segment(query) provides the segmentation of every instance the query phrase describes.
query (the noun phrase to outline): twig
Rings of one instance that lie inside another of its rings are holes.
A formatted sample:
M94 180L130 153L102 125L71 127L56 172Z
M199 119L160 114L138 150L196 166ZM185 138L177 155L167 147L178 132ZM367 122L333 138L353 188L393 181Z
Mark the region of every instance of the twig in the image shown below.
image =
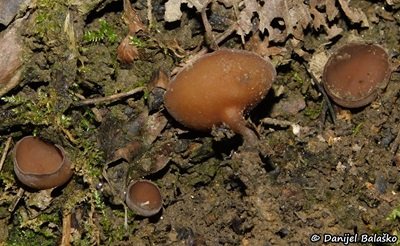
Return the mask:
M152 13L152 9L153 3L152 5L152 0L147 0L147 16L149 23L149 27L152 28L154 24Z
M196 60L203 55L207 53L208 49L207 47L204 47L194 55L187 60L178 65L171 73L172 76L180 72L185 66L187 64ZM239 24L235 23L234 24L230 26L227 30L214 40L217 45L224 41L224 40L234 32L237 30Z
M60 244L60 246L68 246L72 244L70 244L71 234L71 213L69 212L63 215L62 225L63 223L62 234L62 240Z
M25 191L23 188L20 188L18 191L18 192L14 200L8 209L9 212L13 212L15 209L18 203L22 197Z
M398 127L398 133L395 139L391 148L391 153L396 154L396 153L398 150L400 142L400 127Z
M120 99L126 97L136 94L136 93L144 91L145 87L138 87L130 91L126 92L119 93L112 95L104 97L95 98L82 100L73 104L76 106L81 106L94 104L109 103Z
M63 132L73 144L78 144L78 142L74 137L71 132L66 129L62 127L61 128L61 129Z
M336 124L336 115L331 102L324 89L321 85L321 83L317 77L310 71L306 65L303 66L307 69L306 70L311 77L314 82L314 85L315 83L317 87L319 92L323 95L324 101L326 102L328 109L329 114L331 117L333 124Z
M291 127L292 131L294 135L299 136L300 133L302 128L299 124L289 121L285 120L281 120L270 118L265 118L260 121L264 124L272 125L276 125L282 127Z
M124 212L124 227L127 232L129 228L128 227L128 209L126 204L124 203L123 202Z
M12 139L13 138L9 137L6 142L5 145L5 147L4 147L2 156L0 160L0 171L1 171L7 155L8 154L8 150L9 150Z
M261 121L262 123L271 125L275 125L283 127L289 127L295 125L299 125L295 123L290 121L284 120L280 120L272 118L270 118L266 117L268 118L263 118Z
M238 27L238 23L235 23L232 25L223 33L216 39L216 43L218 44L222 42L223 41L234 32L236 31Z
M206 12L207 8L205 7L204 7L201 12L201 16L206 33L206 40L207 44L209 44L212 49L218 49L218 46L215 40L215 38L212 32L212 27L208 20L207 14Z
M103 118L99 110L100 109L98 109L94 107L91 108L91 109L95 117L95 120L98 122L102 122L102 118ZM86 98L82 95L78 93L74 93L72 92L78 99L82 100L86 100Z

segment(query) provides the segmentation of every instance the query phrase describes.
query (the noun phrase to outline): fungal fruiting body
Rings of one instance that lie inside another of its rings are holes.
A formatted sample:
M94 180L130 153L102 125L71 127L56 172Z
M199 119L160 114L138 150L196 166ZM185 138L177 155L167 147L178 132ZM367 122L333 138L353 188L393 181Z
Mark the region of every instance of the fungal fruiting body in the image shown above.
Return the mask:
M46 142L37 137L31 136L27 136L18 141L13 151L14 169L16 175L23 184L31 188L38 189L48 189L63 185L70 179L73 173L71 169L71 163L65 155L63 148L57 145L54 145Z
M162 206L162 198L161 193L159 189L155 184L150 181L146 180L140 180L135 182L131 182L127 189L126 196L126 203L130 209L134 210L137 214L143 216L147 217L152 216L156 214L161 210Z
M185 126L193 129L205 131L209 130L215 125L219 125L224 123L235 132L243 135L244 139L250 141L256 140L254 132L247 127L247 123L243 115L245 111L253 108L263 99L271 87L276 75L276 72L272 64L267 60L254 53L241 50L235 50L223 49L203 56L187 66L173 78L168 87L164 99L165 105L169 113L179 122Z
M386 87L388 81L391 73L391 69L389 61L389 56L383 48L377 45L360 43L351 43L343 46L331 55L325 66L323 74L323 85L328 95L338 104L344 107L352 108L356 108L364 106L370 103L376 98L379 89Z

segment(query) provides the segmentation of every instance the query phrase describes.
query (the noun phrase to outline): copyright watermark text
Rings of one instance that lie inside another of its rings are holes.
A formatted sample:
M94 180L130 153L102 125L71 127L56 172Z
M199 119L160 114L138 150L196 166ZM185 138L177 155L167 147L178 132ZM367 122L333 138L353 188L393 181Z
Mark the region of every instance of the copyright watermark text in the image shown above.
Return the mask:
M355 234L345 233L341 235L334 235L326 233L324 234L312 234L310 237L310 241L314 243L320 242L325 243L335 243L340 244L347 245L355 243L395 243L398 241L398 237L394 235L391 235L387 233L377 234Z

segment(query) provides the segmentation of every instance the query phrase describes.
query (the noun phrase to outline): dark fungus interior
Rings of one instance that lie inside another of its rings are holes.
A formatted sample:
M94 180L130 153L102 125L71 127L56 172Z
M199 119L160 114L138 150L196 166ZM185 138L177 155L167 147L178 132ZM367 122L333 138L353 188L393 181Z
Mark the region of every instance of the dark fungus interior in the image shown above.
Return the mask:
M344 107L353 108L361 107L367 105L375 99L380 88L384 88L388 81L391 71L388 54L382 47L373 44L351 43L343 46L331 55L325 66L323 76L323 85L328 95L338 104Z

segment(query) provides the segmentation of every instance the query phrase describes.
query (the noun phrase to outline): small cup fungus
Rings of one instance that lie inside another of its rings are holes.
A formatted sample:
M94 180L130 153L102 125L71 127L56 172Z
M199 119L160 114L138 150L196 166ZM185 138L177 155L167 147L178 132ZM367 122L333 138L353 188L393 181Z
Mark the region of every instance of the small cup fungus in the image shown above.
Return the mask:
M256 106L265 96L271 87L276 75L275 69L269 61L252 52L240 50L235 50L223 49L203 56L187 66L173 78L168 87L164 99L167 110L174 118L185 126L198 130L206 131L211 129L215 125L217 126L224 123L235 132L241 134L247 142L252 143L257 139L255 133L247 127L247 123L243 115L245 110L249 110Z
M156 214L161 210L162 206L162 197L159 188L153 183L147 180L141 180L134 182L130 183L127 190L126 197L126 203L130 209L134 210L137 214L143 216L148 217L152 216Z
M14 170L17 177L24 185L36 189L48 189L63 185L70 179L73 173L71 169L71 163L65 155L64 149L59 146L47 143L37 137L27 136L17 142L13 151Z
M328 95L339 105L349 108L356 108L364 106L372 102L377 96L379 89L385 88L389 79L391 72L391 68L388 55L384 49L378 45L359 43L351 43L341 47L331 55L326 64L323 73L323 85Z

